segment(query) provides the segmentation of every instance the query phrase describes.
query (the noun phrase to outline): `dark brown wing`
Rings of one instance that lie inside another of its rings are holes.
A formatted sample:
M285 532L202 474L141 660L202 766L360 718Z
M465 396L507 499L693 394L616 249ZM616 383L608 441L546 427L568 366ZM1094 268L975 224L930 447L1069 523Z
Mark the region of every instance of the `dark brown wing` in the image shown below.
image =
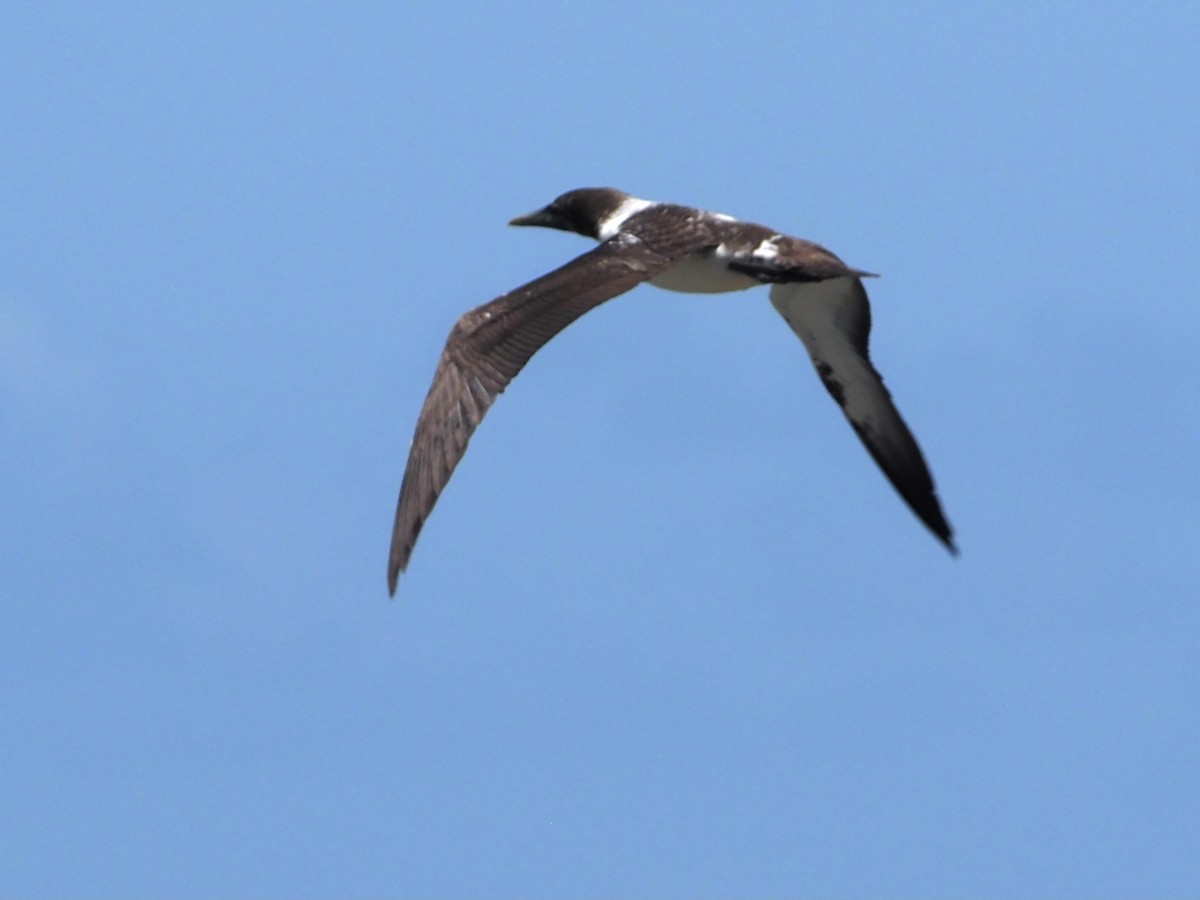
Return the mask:
M653 250L632 234L620 234L554 271L461 316L452 329L436 369L432 385L418 419L399 496L388 566L389 591L394 595L399 574L405 570L421 528L489 407L537 350L584 313L667 269L686 249L669 256Z

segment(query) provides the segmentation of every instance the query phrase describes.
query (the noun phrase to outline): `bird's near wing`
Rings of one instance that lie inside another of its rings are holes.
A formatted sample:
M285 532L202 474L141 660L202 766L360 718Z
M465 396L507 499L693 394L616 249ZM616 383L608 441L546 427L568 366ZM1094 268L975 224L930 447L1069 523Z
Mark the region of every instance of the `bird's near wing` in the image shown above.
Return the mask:
M868 342L871 322L868 298L859 277L837 277L818 281L775 284L771 290L771 302L803 342L820 378L875 461L914 512L951 552L956 553L952 532L939 503L930 471L914 438L893 403L883 381L868 357Z
M399 575L406 568L420 530L494 399L500 394L539 348L587 311L667 269L678 256L655 252L633 234L620 234L555 270L463 315L453 326L435 372L433 382L418 418L398 502L388 566L389 591L394 595Z

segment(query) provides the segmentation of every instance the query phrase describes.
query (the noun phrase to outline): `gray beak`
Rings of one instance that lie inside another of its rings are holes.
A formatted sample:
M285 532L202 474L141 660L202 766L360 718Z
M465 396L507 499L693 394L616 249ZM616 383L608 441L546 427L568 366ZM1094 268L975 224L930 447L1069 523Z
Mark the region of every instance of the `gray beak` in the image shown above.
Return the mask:
M534 212L514 218L508 224L512 226L525 226L558 227L559 223L557 217L544 208Z

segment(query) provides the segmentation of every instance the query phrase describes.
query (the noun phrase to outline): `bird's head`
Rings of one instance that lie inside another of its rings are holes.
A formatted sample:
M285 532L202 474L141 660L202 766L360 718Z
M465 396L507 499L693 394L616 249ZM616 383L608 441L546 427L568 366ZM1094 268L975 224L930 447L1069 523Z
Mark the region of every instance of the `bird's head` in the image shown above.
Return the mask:
M598 238L600 225L608 215L621 206L630 196L618 190L610 188L581 188L562 194L542 209L512 219L509 224L515 226L538 226L573 232L587 237Z

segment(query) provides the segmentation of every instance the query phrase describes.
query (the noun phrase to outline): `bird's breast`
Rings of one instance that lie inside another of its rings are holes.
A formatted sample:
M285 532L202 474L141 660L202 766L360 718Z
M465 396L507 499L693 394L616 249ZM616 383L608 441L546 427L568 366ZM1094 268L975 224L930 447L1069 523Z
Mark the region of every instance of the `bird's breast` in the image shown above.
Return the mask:
M717 293L741 290L760 284L756 280L742 273L732 270L728 267L729 255L722 246L708 252L689 256L652 279L649 283L667 290L692 293Z

